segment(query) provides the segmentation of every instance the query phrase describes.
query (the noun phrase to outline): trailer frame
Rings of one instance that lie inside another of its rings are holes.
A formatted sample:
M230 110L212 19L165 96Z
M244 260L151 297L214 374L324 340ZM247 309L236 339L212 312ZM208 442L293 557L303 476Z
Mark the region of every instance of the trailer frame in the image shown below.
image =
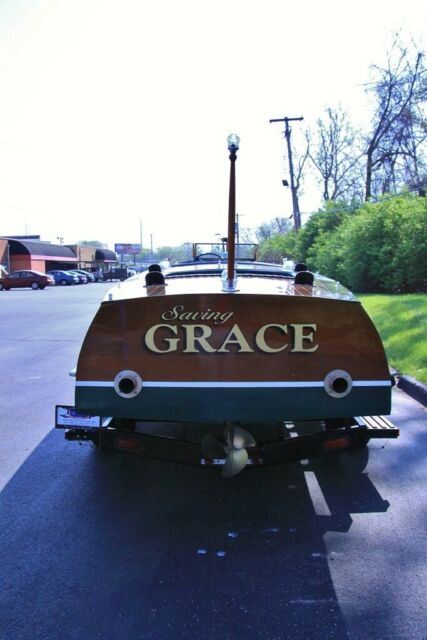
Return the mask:
M240 424L238 425L256 434L257 447L248 449L249 458L247 468L275 465L363 448L372 439L397 438L400 430L384 416L356 416L356 417L298 423L291 422L258 424L254 425ZM101 451L107 451L134 455L152 459L210 468L221 467L225 461L225 457L207 458L202 454L201 440L194 440L194 433L199 432L200 436L214 429L218 435L223 428L224 424L210 425L195 423L148 422L108 417L91 417L99 419L99 426L59 424L57 417L55 427L59 429L65 429L65 437L67 441L89 442Z

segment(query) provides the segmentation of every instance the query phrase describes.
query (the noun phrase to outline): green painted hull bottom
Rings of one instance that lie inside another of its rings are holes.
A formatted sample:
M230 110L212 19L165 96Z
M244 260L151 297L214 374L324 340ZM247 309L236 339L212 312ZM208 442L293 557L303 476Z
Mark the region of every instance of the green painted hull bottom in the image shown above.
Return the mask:
M96 415L152 421L219 422L233 421L247 423L291 420L295 421L357 416L362 415L389 415L391 410L391 391L389 387L354 387L346 397L338 399L332 398L321 388L267 389L166 389L143 389L137 397L130 399L121 398L112 388L76 387L76 407L78 411Z

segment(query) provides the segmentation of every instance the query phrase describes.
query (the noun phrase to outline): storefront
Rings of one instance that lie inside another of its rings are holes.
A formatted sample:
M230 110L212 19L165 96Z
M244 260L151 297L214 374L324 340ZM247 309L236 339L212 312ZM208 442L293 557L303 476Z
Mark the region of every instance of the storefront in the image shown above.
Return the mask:
M91 271L108 269L112 265L117 263L116 253L110 250L76 245L57 245L32 239L1 237L0 242L0 263L9 272L24 269L46 272L53 269L67 270L75 268L85 269Z
M77 260L75 254L67 247L34 240L28 240L9 238L2 238L7 241L6 252L6 259L2 262L10 272L23 269L34 270L46 272L52 269L68 269L77 268Z

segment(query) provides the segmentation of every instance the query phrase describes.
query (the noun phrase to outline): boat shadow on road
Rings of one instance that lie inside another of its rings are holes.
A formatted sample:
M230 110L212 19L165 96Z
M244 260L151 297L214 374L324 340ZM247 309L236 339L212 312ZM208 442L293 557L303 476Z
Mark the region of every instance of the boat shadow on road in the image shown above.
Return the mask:
M340 640L349 637L334 587L324 537L326 531L349 531L353 513L386 512L389 503L382 499L364 471L368 458L368 450L304 464L295 463L257 470L250 469L226 481L216 471L102 453L61 440L62 434L51 432L5 487L1 497L8 530L2 537L0 560L3 571L3 640L98 638L104 639L237 638Z

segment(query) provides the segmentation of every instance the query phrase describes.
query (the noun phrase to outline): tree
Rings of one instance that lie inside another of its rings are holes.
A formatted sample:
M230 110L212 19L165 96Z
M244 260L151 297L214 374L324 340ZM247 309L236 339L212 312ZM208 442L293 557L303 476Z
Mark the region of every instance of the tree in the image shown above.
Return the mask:
M239 243L243 243L243 244L247 243L250 244L254 242L254 231L252 228L248 227L240 227L239 232Z
M324 201L341 199L350 200L363 200L363 179L362 158L363 154L361 136L350 124L348 116L341 107L335 108L328 107L325 111L325 117L317 119L317 127L315 133L308 129L307 134L310 161L317 171L319 176L318 180L322 186L323 196Z
M295 242L297 234L292 230L284 234L277 234L261 241L258 251L258 259L262 261L276 263L281 263L284 258L295 259Z
M141 252L140 253L136 255L136 260L139 262L143 263L147 263L154 262L156 259L155 253L153 256L150 248L142 248Z
M312 240L305 257L310 269L315 270L340 281L352 290L360 292L404 292L427 291L427 199L407 193L399 196L383 197L377 203L367 202L356 210L341 217L335 216L335 226L331 225L332 220L326 225L325 211L314 214L310 234ZM303 232L297 236L297 246L303 239Z
M185 243L181 245L176 247L168 246L158 247L156 251L156 260L170 260L171 264L188 260L192 260L192 247L190 243Z
M292 223L289 219L282 217L276 217L271 220L260 225L256 230L256 236L259 242L273 237L277 235L282 235L290 231L292 227Z
M372 196L387 192L400 190L404 184L419 180L421 172L425 166L425 158L422 154L422 144L426 141L427 131L426 124L422 111L422 104L427 95L427 81L422 53L404 47L398 35L396 35L384 68L375 65L371 67L374 78L367 91L374 97L375 109L372 127L367 139L365 187L365 199L369 200Z
M106 244L99 241L93 240L89 241L85 240L80 240L77 244L81 246L91 247L98 248L107 248Z
M425 291L427 287L427 199L407 194L402 196L383 199L375 203L366 203L353 218L345 222L341 230L341 246L346 248L342 253L342 268L345 274L345 282L350 288L362 292L402 292Z
M313 248L319 237L325 234L333 231L342 224L343 220L354 212L355 207L339 201L326 201L323 209L311 215L309 219L297 236L295 249L297 259L303 261L308 261L310 254L313 255ZM309 262L310 267L315 266Z

